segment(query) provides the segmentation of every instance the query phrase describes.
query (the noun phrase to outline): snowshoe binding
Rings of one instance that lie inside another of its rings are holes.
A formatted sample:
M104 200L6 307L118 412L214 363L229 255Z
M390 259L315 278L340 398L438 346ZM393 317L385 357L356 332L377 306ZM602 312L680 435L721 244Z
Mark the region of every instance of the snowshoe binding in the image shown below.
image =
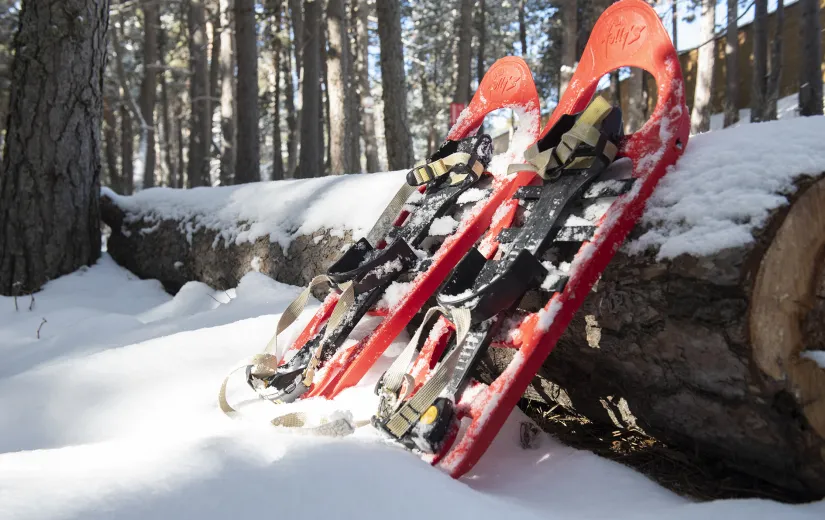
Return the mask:
M510 204L503 205L498 223L476 249L467 254L438 293L438 306L427 311L420 329L375 387L381 402L372 423L390 439L412 449L457 478L471 469L488 447L591 288L643 211L644 205L658 181L683 152L688 140L688 121L678 57L655 12L641 0L623 0L608 8L597 22L577 70L564 97L548 123L542 137L525 155L530 164L516 169L535 172L534 182L517 190ZM658 104L649 121L637 132L623 138L620 111L598 97L590 103L600 77L621 66L643 67L654 75L658 86ZM518 349L506 369L488 386L471 379L483 356L490 347ZM608 168L615 158L623 158Z

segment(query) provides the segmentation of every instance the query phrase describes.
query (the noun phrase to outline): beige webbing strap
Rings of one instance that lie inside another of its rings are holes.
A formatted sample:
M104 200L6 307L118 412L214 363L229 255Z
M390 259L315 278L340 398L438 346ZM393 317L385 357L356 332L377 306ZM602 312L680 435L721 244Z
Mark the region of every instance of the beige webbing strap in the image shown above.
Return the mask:
M417 190L417 186L411 186L405 181L380 216L369 232L366 237L369 243L374 247L378 245L381 240L383 240L392 225L402 210L407 200L412 193Z
M326 342L334 330L338 327L345 317L355 301L355 291L353 283L350 281L341 284L339 288L343 291L330 316L326 324L324 336L315 351L308 365L303 374L304 378L303 384L308 387L312 385L316 371L321 360L321 355Z
M526 164L514 164L509 166L508 174L524 170L535 171L545 179L549 179L548 173L563 165L567 168L587 168L593 163L594 157L579 157L571 163L567 164L572 154L578 145L583 143L595 148L598 144L601 137L599 126L611 111L613 107L603 97L596 97L579 117L571 129L561 136L559 146L540 152L536 144L529 147L524 154ZM618 152L617 146L610 141L606 141L604 147L603 154L612 162Z
M266 377L275 374L279 363L277 341L278 335L288 328L300 315L306 305L313 288L324 283L333 283L327 275L318 275L310 283L283 312L276 327L276 331L266 346L263 352L244 360L234 367L224 379L220 387L218 399L221 410L229 416L236 411L229 405L226 396L226 390L229 379L238 370L249 368L252 374L259 377Z
M412 398L401 405L387 423L387 429L394 435L399 438L405 434L434 402L447 385L458 360L462 345L469 331L471 324L471 315L469 310L465 308L456 308L448 311L448 316L456 328L456 346L446 359L441 363L432 376L418 391Z
M453 166L464 163L468 163L472 155L465 152L456 152L448 156L420 166L413 168L413 175L418 185L424 184L444 175L448 173ZM472 169L479 177L484 173L484 165L478 160L473 163ZM453 176L450 183L455 184L466 178L466 174L459 174Z

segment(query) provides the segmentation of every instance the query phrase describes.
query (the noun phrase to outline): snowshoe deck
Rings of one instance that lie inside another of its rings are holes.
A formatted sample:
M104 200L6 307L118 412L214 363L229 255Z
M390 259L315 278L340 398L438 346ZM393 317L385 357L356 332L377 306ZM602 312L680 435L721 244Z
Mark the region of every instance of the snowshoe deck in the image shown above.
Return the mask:
M640 67L654 74L658 87L658 104L649 121L637 132L621 140L619 155L632 160L632 179L595 182L604 165L599 163L582 171L574 168L575 156L558 172L558 177L539 186L529 185L515 192L514 200L503 206L504 226L497 225L479 246L467 255L439 295L439 311L450 318L439 317L419 352L420 330L377 386L382 403L372 423L396 441L427 456L435 464L457 478L471 469L488 447L591 288L643 211L644 204L668 166L674 164L688 142L688 122L681 71L676 53L655 12L642 0L623 0L609 7L597 22L569 88L545 129L542 142L562 140L552 134L571 127L571 116L588 108L600 77L621 66ZM489 386L469 380L475 364L489 345L519 349L504 372ZM594 215L593 202L616 196L603 216ZM432 323L434 316L431 310L425 322ZM601 126L602 137L611 133Z

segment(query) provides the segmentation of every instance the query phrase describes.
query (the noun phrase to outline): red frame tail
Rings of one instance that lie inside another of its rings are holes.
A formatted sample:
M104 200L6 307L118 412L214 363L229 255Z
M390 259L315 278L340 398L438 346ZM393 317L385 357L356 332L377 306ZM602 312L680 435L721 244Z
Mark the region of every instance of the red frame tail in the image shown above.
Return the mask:
M619 153L633 161L633 176L638 179L630 192L616 200L604 218L592 241L583 245L571 270L571 275L562 293L557 293L540 312L527 315L515 333L518 351L509 365L491 385L469 397L466 392L459 408L461 414L472 420L462 437L439 457L436 465L457 478L471 469L483 454L570 322L574 314L620 245L643 212L645 202L668 167L674 164L687 145L689 133L689 118L685 103L683 79L677 54L655 11L642 0L622 0L608 8L597 21L580 62L567 90L544 130L544 135L563 114L581 112L589 104L601 77L621 66L642 67L655 77L658 88L657 106L649 120L638 132L626 137Z

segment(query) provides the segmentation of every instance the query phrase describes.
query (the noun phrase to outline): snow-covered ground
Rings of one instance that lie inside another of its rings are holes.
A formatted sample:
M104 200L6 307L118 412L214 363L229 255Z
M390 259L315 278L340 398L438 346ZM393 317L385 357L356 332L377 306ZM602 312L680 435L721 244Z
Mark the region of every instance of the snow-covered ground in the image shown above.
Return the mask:
M199 283L189 283L175 298L166 295L158 282L138 280L104 255L96 266L50 282L30 306L29 298L0 300L0 519L101 519L350 518L470 518L485 519L554 518L572 520L589 518L710 519L739 520L758 518L815 519L825 518L825 502L793 506L762 500L735 500L695 503L671 493L632 470L584 451L573 450L544 435L539 449L523 450L518 443L518 427L525 417L517 410L473 472L457 482L406 452L383 443L369 425L347 438L334 439L287 434L257 420L275 407L259 400L242 407L249 419L235 422L222 414L215 401L219 382L235 361L261 349L273 331L279 314L300 290L252 272L243 278L236 290L218 293ZM344 393L333 403L306 402L295 406L308 410L349 409L357 419L366 419L375 404L372 388L376 370L361 385ZM229 394L235 404L253 396L237 381ZM376 369L385 369L390 359L384 358ZM300 322L285 334L293 335Z

